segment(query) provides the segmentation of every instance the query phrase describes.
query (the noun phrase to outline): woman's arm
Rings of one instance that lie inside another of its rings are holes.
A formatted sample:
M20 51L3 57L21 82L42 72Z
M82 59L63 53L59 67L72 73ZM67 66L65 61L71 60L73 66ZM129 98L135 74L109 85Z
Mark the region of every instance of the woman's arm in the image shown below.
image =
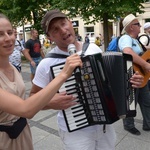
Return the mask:
M82 62L79 55L75 54L67 58L66 61L65 65L63 69L59 75L43 89L37 93L30 97L25 100L23 100L19 97L7 92L2 89L0 89L0 109L11 114L12 114L23 117L30 118L31 118L40 110L46 105L58 90L68 77L70 77L74 69L78 66L82 66Z

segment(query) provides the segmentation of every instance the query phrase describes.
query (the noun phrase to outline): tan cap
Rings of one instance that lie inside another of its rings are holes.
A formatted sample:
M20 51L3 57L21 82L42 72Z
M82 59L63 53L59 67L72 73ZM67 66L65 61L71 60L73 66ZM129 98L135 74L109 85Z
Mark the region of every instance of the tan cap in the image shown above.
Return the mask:
M63 13L56 9L52 10L51 10L46 13L43 18L41 22L41 26L44 32L47 34L49 25L51 21L55 18L66 18L67 16Z

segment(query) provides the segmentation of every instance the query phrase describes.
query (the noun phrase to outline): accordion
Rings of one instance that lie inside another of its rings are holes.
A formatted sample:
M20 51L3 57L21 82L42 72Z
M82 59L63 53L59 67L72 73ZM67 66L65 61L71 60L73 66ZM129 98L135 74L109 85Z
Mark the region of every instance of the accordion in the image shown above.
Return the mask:
M75 69L71 77L66 80L66 81L61 87L58 92L66 91L67 93L75 96L77 104L63 111L64 116L69 133L70 132L93 125L98 124L111 124L120 119L121 118L129 117L133 117L136 115L135 104L135 97L134 90L131 86L129 82L129 78L133 75L132 58L130 55L125 54L118 52L113 53L112 51L108 53L100 53L92 55L85 56L81 58L83 63L83 67L79 69ZM50 68L52 73L53 79L59 74L65 64L63 63L52 66Z

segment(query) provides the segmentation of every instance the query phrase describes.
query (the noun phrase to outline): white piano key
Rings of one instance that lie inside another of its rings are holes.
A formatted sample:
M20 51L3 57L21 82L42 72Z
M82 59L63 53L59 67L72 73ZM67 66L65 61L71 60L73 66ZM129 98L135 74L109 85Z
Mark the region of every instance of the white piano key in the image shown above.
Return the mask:
M75 82L77 81L73 80L69 82L66 82L60 87L63 88L70 85L71 87L71 85L77 83Z
M74 118L73 115L71 118L71 116L67 118L68 122L68 124L73 124L71 123L75 124L79 124L83 121L80 119L84 119L82 120L87 121L87 119L85 115L85 114L82 115ZM79 122L75 122L79 120L80 120Z
M76 88L76 86L74 85L66 88L65 85L63 88L62 86L60 90L59 88L59 92L64 91L65 91Z
M76 91L78 90L75 89L67 91L67 94L74 94L78 92Z
M83 110L80 111L75 113L68 113L66 114L68 119L70 117L77 118L75 116L80 114L84 114L86 112Z
M79 103L77 103L77 104L68 108L63 111L68 112L73 112L71 111L80 107L81 108L82 107L83 109L83 104ZM76 101L78 101L78 99L73 100Z
M83 107L83 106L73 109L74 107L75 106L77 105L74 105L74 106L70 107L64 111L66 112L64 113L69 114L71 112L72 113L76 111L78 111L84 108ZM81 103L81 105L82 105L82 104Z
M69 127L71 131L79 128L79 127L82 128L80 127L84 127L88 125L89 125L88 121L87 123L83 124L79 126L78 126L75 124L73 124L69 125Z
M55 66L54 65L53 70L56 70L64 67L64 64L61 65Z
M79 116L76 118L71 117L67 118L68 125L69 124L73 124L71 123L76 124L78 123L76 121L80 122L79 121L79 120L82 121L83 120L87 121L87 119L85 115L81 115L83 116Z
M87 121L86 115L84 114L83 114L79 116L74 118L74 116L71 116L67 118L68 123L71 124L73 123L76 124L79 122L83 121L81 120ZM77 121L77 122L76 123L76 121Z

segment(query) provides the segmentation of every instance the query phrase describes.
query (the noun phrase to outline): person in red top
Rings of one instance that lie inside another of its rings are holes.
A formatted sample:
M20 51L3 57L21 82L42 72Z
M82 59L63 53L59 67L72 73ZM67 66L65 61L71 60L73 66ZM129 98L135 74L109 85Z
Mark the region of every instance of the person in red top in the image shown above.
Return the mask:
M32 80L33 79L35 74L36 68L41 60L43 60L41 59L45 57L45 56L41 47L41 44L38 38L38 31L36 29L32 29L31 32L31 38L25 43L25 47L28 52L30 56L30 60L29 58L30 63L31 77L31 82Z

